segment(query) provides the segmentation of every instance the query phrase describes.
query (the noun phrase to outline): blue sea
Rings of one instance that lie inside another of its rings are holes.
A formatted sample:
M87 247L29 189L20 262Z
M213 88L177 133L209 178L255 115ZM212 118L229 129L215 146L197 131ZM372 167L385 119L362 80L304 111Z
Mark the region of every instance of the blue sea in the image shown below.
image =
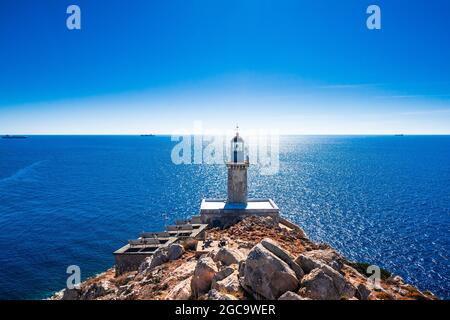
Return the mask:
M224 165L174 165L170 156L175 143L167 136L31 136L27 139L0 139L0 299L41 299L64 287L67 279L66 268L70 265L79 265L84 279L111 267L114 263L112 252L143 231L163 230L165 224L197 214L202 197L226 197L226 171ZM270 197L278 204L284 216L299 224L313 240L327 242L352 260L376 264L400 275L423 290L430 290L442 298L450 299L450 136L288 136L280 138L280 168L277 174L269 176L261 175L257 165L249 167L249 192L251 197Z

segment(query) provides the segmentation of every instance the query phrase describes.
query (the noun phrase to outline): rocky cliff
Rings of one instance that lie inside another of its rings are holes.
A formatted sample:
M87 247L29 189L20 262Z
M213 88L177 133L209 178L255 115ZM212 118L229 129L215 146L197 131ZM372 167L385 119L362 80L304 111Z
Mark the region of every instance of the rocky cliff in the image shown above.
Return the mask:
M278 224L273 219L250 217L224 230L216 229L208 230L207 239L200 248L197 243L190 241L172 245L167 249L158 251L153 257L147 259L136 271L116 276L113 268L82 283L79 289L62 290L49 299L119 300L130 299L208 299L221 300L254 299L304 300L317 299L335 300L339 299L362 300L397 299L437 299L432 293L420 291L411 285L405 283L401 277L392 275L382 269L379 286L368 280L367 264L351 262L327 245L312 242L299 227Z

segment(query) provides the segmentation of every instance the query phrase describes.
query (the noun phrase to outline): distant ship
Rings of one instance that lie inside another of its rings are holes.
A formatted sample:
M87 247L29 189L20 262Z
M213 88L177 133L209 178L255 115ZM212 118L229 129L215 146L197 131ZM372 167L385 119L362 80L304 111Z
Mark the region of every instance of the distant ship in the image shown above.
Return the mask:
M144 137L153 136L155 135L153 134L141 134L140 136Z
M404 134L395 134L395 136L404 136Z
M1 137L4 139L23 139L27 138L26 136L16 135L5 135Z

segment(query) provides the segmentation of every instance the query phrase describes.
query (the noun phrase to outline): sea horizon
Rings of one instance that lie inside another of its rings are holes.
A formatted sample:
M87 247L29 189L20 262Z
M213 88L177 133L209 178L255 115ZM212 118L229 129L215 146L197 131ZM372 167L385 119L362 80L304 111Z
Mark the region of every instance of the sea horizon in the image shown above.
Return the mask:
M112 252L140 232L162 230L164 224L196 214L202 198L224 198L226 182L224 165L174 165L169 154L176 143L167 136L142 137L138 136L78 136L38 136L34 139L16 140L0 140L0 216L1 230L0 245L6 246L19 237L26 239L18 242L12 256L0 257L0 268L4 275L1 281L0 298L5 299L42 299L65 286L67 265L80 265L83 280L104 271L114 265ZM280 136L279 172L269 176L260 175L259 164L249 164L249 197L271 197L280 208L282 215L301 226L313 240L329 243L351 260L373 263L400 275L423 290L430 290L442 298L449 299L447 264L450 247L448 236L450 199L448 195L450 140L449 136L374 136L367 140L365 136Z

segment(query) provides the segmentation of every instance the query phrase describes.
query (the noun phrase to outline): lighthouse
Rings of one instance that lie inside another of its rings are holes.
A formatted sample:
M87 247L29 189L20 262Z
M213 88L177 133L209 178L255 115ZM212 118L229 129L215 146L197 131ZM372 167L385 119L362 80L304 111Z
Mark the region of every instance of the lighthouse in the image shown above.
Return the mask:
M226 163L228 171L228 175L227 188L228 192L227 203L247 203L247 195L248 191L247 182L247 171L249 164L248 156L245 156L245 149L244 140L240 137L239 132L237 126L235 136L231 140L231 154L230 161Z
M231 140L230 160L225 163L227 168L228 175L227 182L227 199L202 199L200 210L200 214L192 217L192 221L204 224L208 224L211 227L218 227L223 228L231 225L249 216L257 216L272 217L277 221L280 219L278 207L272 199L249 199L248 195L247 172L249 168L249 158L246 154L246 150L244 140L239 133L238 127L236 127L236 134Z

